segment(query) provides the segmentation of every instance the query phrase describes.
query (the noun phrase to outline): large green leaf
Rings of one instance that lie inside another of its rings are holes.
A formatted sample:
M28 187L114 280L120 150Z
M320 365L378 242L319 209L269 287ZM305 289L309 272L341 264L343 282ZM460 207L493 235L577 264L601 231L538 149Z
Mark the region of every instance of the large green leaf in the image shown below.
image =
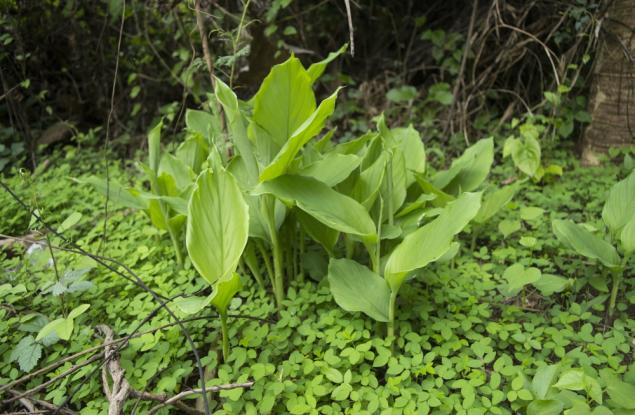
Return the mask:
M193 183L196 178L194 172L186 163L174 156L166 152L161 158L158 174L159 176L166 173L173 177L175 182L176 188L180 191Z
M549 390L553 384L556 376L559 370L559 364L553 365L545 365L540 367L536 372L533 378L531 386L532 390L534 394L537 399L545 399Z
M386 167L388 154L386 152L382 152L375 162L361 172L357 178L351 192L351 196L362 204L367 209L371 209L379 193L386 171Z
M256 183L259 172L257 163L253 151L252 144L249 140L241 111L239 107L238 100L234 92L223 82L216 77L215 88L215 93L217 99L223 107L226 116L227 124L231 139L243 160L248 174L248 184L253 185Z
M223 170L214 171L206 170L201 173L198 178L188 206L186 241L187 250L194 266L205 280L211 285L220 279L228 278L234 272L248 239L249 221L248 206L235 179L230 173Z
M609 369L600 371L600 375L606 384L606 389L609 396L616 406L626 409L635 410L635 385L621 381L614 373L612 373Z
M185 116L185 123L188 130L192 132L197 133L201 135L210 141L210 133L215 129L214 125L219 123L212 114L204 111L189 109L187 109Z
M380 193L384 201L391 201L391 205L385 204L386 215L394 216L399 209L403 204L407 195L407 178L408 172L406 168L406 161L403 152L398 148L394 148L389 151L386 170L383 181L381 185ZM392 206L392 211L387 210L389 206Z
M385 280L364 266L354 261L346 259L331 259L328 270L328 279L333 296L337 304L345 310L353 312L363 312L377 321L388 322L389 306L391 292Z
M492 138L488 138L480 140L470 147L466 149L462 156L453 161L449 170L440 172L434 175L431 180L433 185L447 193L455 195L459 193L474 190L483 182L489 173L494 155L494 147Z
M338 57L346 51L348 47L348 44L344 44L338 51L329 53L329 55L323 60L315 63L309 66L307 72L312 82L314 82L321 76L325 69L327 65Z
M312 163L297 171L299 175L312 177L332 187L346 179L360 164L361 158L353 154L348 155L331 152L326 154L323 158Z
M262 83L260 89L253 98L253 113L249 129L252 139L256 146L258 157L263 165L268 165L287 141L311 115L315 111L316 103L313 91L311 78L298 59L293 56L283 63L274 66Z
M184 142L180 144L175 153L175 156L184 163L196 174L200 173L203 162L206 160L208 153L208 144L200 137L195 135L187 138Z
M151 170L156 174L158 171L160 159L160 141L161 131L163 124L161 120L148 134L148 164Z
M270 193L290 204L294 203L302 210L324 224L339 231L372 239L376 238L376 231L373 221L364 207L353 199L332 189L325 184L313 178L301 176L285 175L261 184L256 189L256 193Z
M426 158L424 145L418 132L411 126L404 128L395 128L390 131L400 147L405 157L406 166L409 171L420 173L424 173L426 168Z
M518 188L517 184L512 184L496 190L496 191L484 194L483 202L479 211L474 220L477 223L485 223L490 219L512 200Z
M612 234L617 235L618 233L635 214L635 170L628 177L614 185L611 190L602 212L602 217Z
M461 231L478 212L481 202L481 193L463 193L454 201L449 203L443 210L438 217L421 228L408 235L394 250L387 261L384 274L393 291L397 291L409 273L441 258L452 246L452 238Z
M614 247L606 241L595 235L583 227L568 220L554 220L552 224L553 231L559 241L569 248L584 256L593 259L597 259L609 268L614 268L620 266L620 259Z
M620 235L620 239L622 246L623 251L628 255L635 251L635 213L630 220L626 224L622 229Z
M327 226L320 222L310 215L301 210L296 211L297 218L302 227L310 237L322 245L329 254L334 256L334 252L333 250L339 237L339 233L338 231Z
M260 182L273 179L284 174L295 157L302 147L311 139L320 132L329 116L334 112L338 90L330 96L320 103L319 107L291 134L271 163L260 173Z
M503 153L504 157L511 156L516 167L524 173L531 177L535 175L541 164L541 150L539 142L534 138L530 136L527 136L523 139L512 137L506 140Z

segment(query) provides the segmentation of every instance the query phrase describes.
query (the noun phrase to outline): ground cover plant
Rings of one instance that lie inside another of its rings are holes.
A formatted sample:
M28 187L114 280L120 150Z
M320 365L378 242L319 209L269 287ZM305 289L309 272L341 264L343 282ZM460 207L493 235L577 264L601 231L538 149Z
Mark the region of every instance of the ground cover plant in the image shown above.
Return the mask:
M290 280L280 313L274 301L246 272L240 276L244 284L227 306L229 356L222 358L222 324L212 307L203 308L197 315L182 315L198 347L205 351L203 362L214 369L208 385L255 382L251 387L213 393L209 399L215 413L565 413L631 413L635 371L631 363L633 323L628 314L635 290L626 273L613 318L607 319L609 291L601 267L589 267L554 237L548 218L570 217L577 222L591 221L600 216L604 204L596 199L597 193L609 194L617 179L630 173L623 165L588 171L565 159L559 161L566 169L562 178L548 185L529 182L484 228L470 252L471 234L458 235L463 246L450 261L431 263L423 274L402 287L397 301L396 338L385 338L385 327L359 314L348 312L336 306L325 257L318 274L306 263L307 280ZM184 338L165 312L158 312L143 321L157 307L151 296L110 271L74 254L61 251L56 254L59 271L89 268L82 280L91 282L90 288L62 295L67 313L84 303L92 306L76 319L69 340L57 338L35 340L42 327L64 314L59 297L42 288L55 279L45 248L27 253L17 244L16 253L2 259L6 267L2 293L3 400L11 399L6 390L25 391L53 379L42 398L59 405L74 391L70 406L83 413L102 413L109 404L102 391L98 362L101 352L83 355L14 386L12 382L84 349L103 344L94 334L93 322L108 324L123 337L142 323L140 331L121 352L120 362L133 389L173 395L196 384L196 364ZM161 295L206 293L208 282L199 277L189 258L179 268L166 231L155 228L143 211L118 210L112 213L109 241L102 255L124 258ZM83 216L65 235L88 249L97 249L102 238L101 193L91 185L71 186L56 179L61 175L78 178L92 176L90 159L83 164L75 150L69 147L55 156L58 166L33 177L17 175L5 181L20 197L41 199L39 208L51 223L60 224L75 211ZM526 286L524 295L503 293L508 283L504 270L516 263L567 279L568 284L558 293ZM28 216L4 194L3 216L15 218L13 233L28 227ZM132 413L147 413L156 404L129 398L126 408ZM496 165L488 180L495 182L513 173L511 164ZM522 217L520 229L510 234L500 232L498 224ZM112 170L113 178L125 183L131 171ZM538 219L519 212L539 206L543 211ZM56 382L55 378L79 364L87 363ZM535 237L534 246L523 246L523 238ZM162 407L161 412L179 412L178 408Z

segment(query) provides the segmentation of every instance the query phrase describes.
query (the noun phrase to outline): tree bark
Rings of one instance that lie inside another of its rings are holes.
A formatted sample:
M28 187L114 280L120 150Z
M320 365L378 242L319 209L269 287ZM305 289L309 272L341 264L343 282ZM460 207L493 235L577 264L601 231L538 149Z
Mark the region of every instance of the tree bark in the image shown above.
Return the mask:
M609 148L635 144L635 64L633 60L635 55L635 0L612 0L608 7L607 13L601 25L600 41L594 69L588 110L593 120L584 133L583 142L582 163L589 165L598 164L596 154L606 152Z

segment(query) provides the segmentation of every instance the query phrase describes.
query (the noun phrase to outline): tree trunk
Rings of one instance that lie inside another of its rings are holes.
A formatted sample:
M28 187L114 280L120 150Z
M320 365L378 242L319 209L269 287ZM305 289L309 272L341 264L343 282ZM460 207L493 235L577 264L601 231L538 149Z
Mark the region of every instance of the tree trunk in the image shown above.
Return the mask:
M612 147L618 147L635 143L635 64L633 60L635 55L635 0L614 0L609 4L606 16L602 23L599 48L594 70L589 103L589 111L593 120L586 130L583 139L582 163L589 165L598 164L595 154L605 152Z

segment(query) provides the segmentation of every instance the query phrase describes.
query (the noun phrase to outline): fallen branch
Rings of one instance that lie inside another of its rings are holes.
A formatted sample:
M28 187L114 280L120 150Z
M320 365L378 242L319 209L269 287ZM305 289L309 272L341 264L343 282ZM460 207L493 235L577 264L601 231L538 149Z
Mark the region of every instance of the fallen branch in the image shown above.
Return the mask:
M156 406L149 411L148 415L154 414L158 410L167 405L174 405L181 399L194 394L200 394L204 391L200 389L194 389L192 390L184 391L172 397L167 397L163 395L157 395L145 394L145 397L141 395L141 399L157 400L162 402L161 404ZM215 392L240 388L250 388L256 382L252 381L247 382L221 385L207 387L205 392ZM201 413L197 409L195 413Z
M24 402L25 400L30 402L32 406L35 404L41 407L46 408L45 410L29 409L31 412L29 413L48 413L51 411L55 411L67 415L77 415L77 413L69 409L65 408L61 408L47 401L30 397L28 398L19 398L20 402L26 405ZM9 389L10 393L15 396L22 396L25 392L13 389Z

